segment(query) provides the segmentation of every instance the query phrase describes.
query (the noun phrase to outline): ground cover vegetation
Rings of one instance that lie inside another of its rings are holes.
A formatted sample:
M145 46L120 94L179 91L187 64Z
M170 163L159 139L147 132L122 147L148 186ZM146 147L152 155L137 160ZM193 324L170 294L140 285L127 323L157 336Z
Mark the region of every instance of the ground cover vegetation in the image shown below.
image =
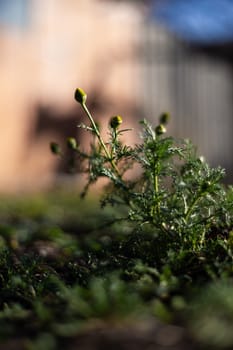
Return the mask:
M177 140L165 134L169 117L166 113L160 116L157 127L153 127L145 120L141 121L141 143L134 146L123 145L122 136L132 130L124 129L124 120L119 114L110 118L108 139L104 140L100 126L96 123L86 104L87 97L83 89L76 89L75 98L88 118L79 127L92 135L91 147L85 152L75 138L67 138L66 145L70 152L72 167L77 162L82 172L86 173L87 184L81 191L81 199L76 191L59 191L31 198L2 198L0 205L0 340L0 349L59 349L65 346L69 349L142 349L233 349L232 323L233 324L233 186L223 186L224 171L220 168L211 168L199 154L189 140ZM99 201L89 193L90 186L103 177L109 180ZM64 150L53 141L50 146L53 153L62 156Z

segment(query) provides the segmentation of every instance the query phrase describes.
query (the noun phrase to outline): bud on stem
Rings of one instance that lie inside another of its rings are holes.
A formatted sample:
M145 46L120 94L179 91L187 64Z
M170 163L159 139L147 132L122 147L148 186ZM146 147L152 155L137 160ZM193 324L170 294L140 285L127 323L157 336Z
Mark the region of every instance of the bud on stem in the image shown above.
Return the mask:
M113 116L110 120L110 125L112 129L117 129L123 121L121 116L117 115L118 116Z
M67 140L67 146L69 149L76 150L77 148L77 144L76 140L72 137L69 137Z
M165 112L166 113L162 113L159 120L160 122L160 124L167 125L169 121L170 117L170 115L169 114Z
M77 88L75 91L74 97L77 102L81 104L85 104L87 97L86 93L80 88Z
M166 131L166 129L164 125L163 124L159 124L155 129L156 135L159 136L165 133Z
M61 153L61 149L59 144L54 142L51 142L50 145L50 149L52 153L56 155L60 155Z

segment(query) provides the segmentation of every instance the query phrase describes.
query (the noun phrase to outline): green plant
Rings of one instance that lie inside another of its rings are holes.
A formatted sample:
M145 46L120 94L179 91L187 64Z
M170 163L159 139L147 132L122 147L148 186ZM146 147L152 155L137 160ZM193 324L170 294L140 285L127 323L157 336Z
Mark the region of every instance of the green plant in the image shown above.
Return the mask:
M93 134L93 138L88 152L84 152L76 140L68 138L67 145L83 165L82 170L87 174L88 180L81 196L85 196L91 184L95 183L100 177L107 177L109 182L105 189L101 202L103 207L107 204L125 208L127 214L124 218L143 230L152 229L154 234L163 236L163 240L167 242L166 249L171 244L183 249L187 247L197 251L201 250L206 244L206 237L213 229L222 225L230 228L232 224L232 200L228 200L227 193L220 181L224 176L224 170L220 168L212 168L200 157L196 153L195 147L187 140L177 140L172 137L165 136L167 124L169 117L166 113L161 115L158 125L154 128L145 120L140 122L142 126L141 144L137 144L133 147L124 145L121 140L121 135L131 130L119 128L124 123L121 116L113 116L109 122L109 136L106 142L102 136L99 125L94 120L86 104L87 96L83 90L78 88L75 92L75 98L85 112L90 124L82 124L78 126ZM137 169L138 176L128 176L129 169ZM51 149L56 151L61 148L51 143Z

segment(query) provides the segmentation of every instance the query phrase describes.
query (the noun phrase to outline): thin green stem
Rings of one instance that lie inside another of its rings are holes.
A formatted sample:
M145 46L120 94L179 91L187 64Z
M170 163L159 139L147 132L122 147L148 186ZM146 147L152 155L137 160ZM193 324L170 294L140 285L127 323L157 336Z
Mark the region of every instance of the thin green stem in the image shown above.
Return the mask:
M91 123L91 125L102 147L104 151L106 156L112 167L118 176L119 177L121 177L118 169L109 152L103 140L94 120L85 103L81 103L81 105L84 111L88 117Z
M158 197L159 188L159 184L156 166L155 165L153 176L154 195L153 196L154 202L153 200L152 216L153 216L153 218L156 213L159 214L160 210L160 206L159 203L157 203ZM157 204L155 204L156 202Z
M156 197L158 197L159 189L159 180L158 175L155 175L155 191ZM160 213L160 201L159 203L158 198L155 199L158 201L157 206L157 211L159 215Z
M159 190L158 179L158 175L155 175L154 181L154 185L155 193L158 194Z
M186 213L185 217L185 221L188 222L189 219L194 208L200 199L201 199L202 195L197 197L193 200L193 201Z

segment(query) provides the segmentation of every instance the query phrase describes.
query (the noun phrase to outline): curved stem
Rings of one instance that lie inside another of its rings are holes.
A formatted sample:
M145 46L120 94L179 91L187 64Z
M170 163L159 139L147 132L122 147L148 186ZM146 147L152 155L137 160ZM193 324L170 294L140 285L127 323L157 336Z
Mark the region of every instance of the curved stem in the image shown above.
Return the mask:
M199 196L194 199L186 213L185 218L186 223L188 221L195 206L201 198L203 196Z
M102 138L94 120L85 103L82 103L81 105L88 117L91 123L91 125L102 147L104 151L106 156L112 167L116 173L118 177L121 177L118 169L109 152Z

